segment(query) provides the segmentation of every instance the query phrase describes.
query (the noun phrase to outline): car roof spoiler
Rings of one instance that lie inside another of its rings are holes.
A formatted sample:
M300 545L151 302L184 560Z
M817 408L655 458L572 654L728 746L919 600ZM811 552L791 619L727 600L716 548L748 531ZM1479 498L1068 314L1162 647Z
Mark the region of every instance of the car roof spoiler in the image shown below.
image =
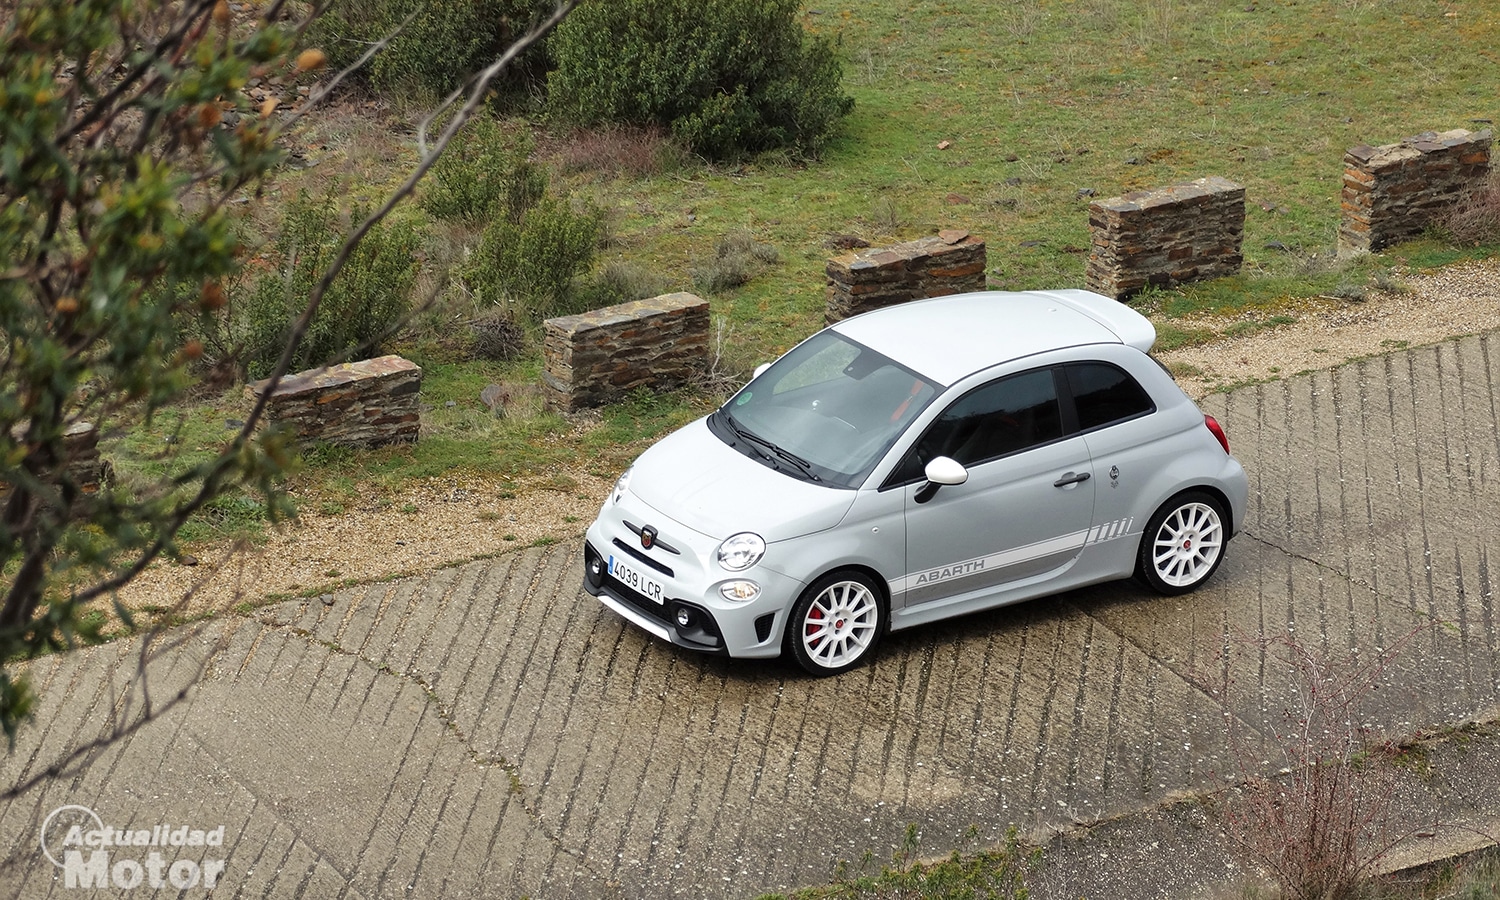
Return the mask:
M1046 296L1077 311L1095 321L1117 335L1121 342L1144 352L1149 352L1156 339L1156 331L1152 323L1144 316L1124 303L1094 292L1078 289L1063 289L1031 292Z

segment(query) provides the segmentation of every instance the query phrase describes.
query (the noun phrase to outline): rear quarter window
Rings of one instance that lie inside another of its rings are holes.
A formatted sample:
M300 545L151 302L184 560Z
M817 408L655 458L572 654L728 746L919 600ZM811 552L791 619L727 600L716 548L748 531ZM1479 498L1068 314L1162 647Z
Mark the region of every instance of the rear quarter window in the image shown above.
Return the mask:
M1078 417L1080 430L1087 431L1155 412L1155 404L1151 397L1129 373L1114 365L1100 362L1070 364L1064 368Z

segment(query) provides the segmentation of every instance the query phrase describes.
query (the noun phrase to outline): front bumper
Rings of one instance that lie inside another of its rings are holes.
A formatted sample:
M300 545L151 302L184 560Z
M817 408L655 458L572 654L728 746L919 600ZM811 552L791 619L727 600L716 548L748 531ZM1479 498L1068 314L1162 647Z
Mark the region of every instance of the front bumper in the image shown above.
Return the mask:
M719 569L715 557L718 541L685 529L651 510L622 509L618 506L607 506L589 529L585 543L583 588L612 611L661 639L688 649L740 658L771 658L781 654L781 639L787 612L805 585L765 566L765 561L743 572L733 573ZM630 565L646 570L662 587L662 603L655 602L611 576L607 562L610 556L622 558ZM676 555L640 549L638 535L625 522L650 523L661 529L661 542L678 550ZM752 581L760 587L759 595L748 601L730 601L721 596L720 587L729 581Z

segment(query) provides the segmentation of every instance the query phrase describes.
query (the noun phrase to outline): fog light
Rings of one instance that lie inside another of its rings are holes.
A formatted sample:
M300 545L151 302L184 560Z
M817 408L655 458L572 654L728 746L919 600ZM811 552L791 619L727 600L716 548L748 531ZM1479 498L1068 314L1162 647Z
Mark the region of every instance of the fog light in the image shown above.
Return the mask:
M679 626L683 628L687 628L691 626L693 621L693 614L691 610L685 607L679 607L676 612L676 620Z
M745 602L755 599L761 591L756 583L749 581L730 581L720 586L720 593L725 599L736 602Z
M590 589L598 589L603 585L605 574L605 562L598 554L593 551L592 547L588 547L586 554L585 582Z

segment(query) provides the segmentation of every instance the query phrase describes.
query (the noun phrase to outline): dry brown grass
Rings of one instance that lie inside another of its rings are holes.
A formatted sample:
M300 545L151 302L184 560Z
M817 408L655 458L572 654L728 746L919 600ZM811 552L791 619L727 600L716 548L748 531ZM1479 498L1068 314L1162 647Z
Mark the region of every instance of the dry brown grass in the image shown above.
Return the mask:
M1454 243L1472 246L1500 244L1500 173L1492 173L1486 184L1457 205L1438 222L1439 227Z
M642 178L661 174L682 167L688 154L670 138L664 130L658 127L615 126L606 128L575 131L555 143L550 149L564 173L597 172L619 177Z

